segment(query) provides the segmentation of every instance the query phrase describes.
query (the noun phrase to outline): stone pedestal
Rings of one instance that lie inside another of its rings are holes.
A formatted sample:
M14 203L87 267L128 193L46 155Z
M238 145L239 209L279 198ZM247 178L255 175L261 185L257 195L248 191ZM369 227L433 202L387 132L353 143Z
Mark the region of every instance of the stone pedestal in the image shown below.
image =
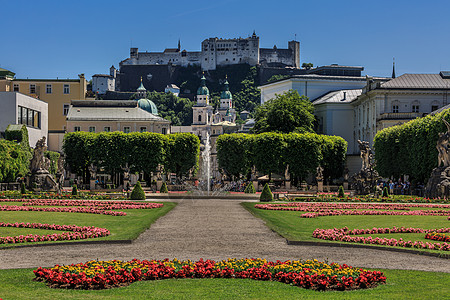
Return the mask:
M348 182L344 182L343 185L343 187L345 191L348 190L348 186L349 186Z
M317 183L318 187L317 191L319 192L323 192L323 181L318 181Z
M90 182L90 191L94 191L96 188L96 181L91 179Z
M288 190L292 189L291 188L291 182L289 181L285 181L285 188Z
M123 184L123 189L128 190L129 188L130 186L131 188L130 181L128 179L124 179Z
M256 192L258 192L258 181L252 181L253 186Z
M425 196L429 198L450 198L450 167L438 167L433 169L431 175L429 179L426 187Z
M161 180L157 180L156 183L156 190L159 191L160 191L161 187L162 187L163 181Z

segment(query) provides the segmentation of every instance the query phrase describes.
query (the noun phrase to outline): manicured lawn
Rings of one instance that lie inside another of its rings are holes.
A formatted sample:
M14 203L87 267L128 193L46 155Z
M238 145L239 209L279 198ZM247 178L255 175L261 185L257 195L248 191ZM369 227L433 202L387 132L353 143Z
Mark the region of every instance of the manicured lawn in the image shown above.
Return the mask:
M175 279L155 281L136 282L127 287L105 290L64 290L48 288L44 283L32 281L34 275L31 269L17 269L13 270L0 270L0 294L3 299L107 299L300 299L366 299L446 299L450 292L450 274L429 272L394 270L382 270L387 277L387 284L368 290L359 290L343 292L319 292L304 289L277 282L258 281L247 279Z
M0 218L1 222L8 222L12 223L17 222L42 223L65 225L94 226L108 229L112 234L107 237L85 240L128 240L137 238L141 232L149 228L152 223L175 207L176 203L168 202L163 202L164 206L160 208L148 209L125 209L121 210L128 214L125 216L116 216L80 213L50 212L2 211L0 211ZM38 234L61 233L61 231L35 230L30 230L18 228L0 228L0 236L24 235L29 233ZM0 247L10 247L14 244L2 244ZM38 244L36 243L23 243L17 245L32 244ZM11 203L15 205L21 205L21 203ZM69 243L70 241L64 241Z
M377 227L399 227L403 226L408 227L417 227L427 229L450 227L450 222L446 216L386 216L370 215L330 216L326 216L314 218L300 218L302 212L265 210L254 208L255 203L242 203L242 205L253 214L266 222L267 226L289 240L296 241L333 242L314 238L312 236L313 231L318 228L324 229L348 227L350 229L363 229ZM373 237L377 236L382 237L391 237L397 239L416 240L434 242L434 241L424 239L425 234L402 234L379 235L372 235ZM448 251L421 250L416 251L425 251L450 254ZM419 236L421 239L414 239Z

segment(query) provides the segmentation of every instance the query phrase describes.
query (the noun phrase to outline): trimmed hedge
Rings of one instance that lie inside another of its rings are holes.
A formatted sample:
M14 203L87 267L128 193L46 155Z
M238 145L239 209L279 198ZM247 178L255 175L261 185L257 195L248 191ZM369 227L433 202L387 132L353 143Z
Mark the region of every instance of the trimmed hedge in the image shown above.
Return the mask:
M145 200L146 198L145 193L142 188L140 182L138 181L134 187L131 194L130 199L133 200Z
M324 168L324 174L325 178L338 178L342 176L345 164L347 147L347 143L342 137L321 135L313 133L306 133L302 134L296 133L283 134L270 132L255 135L243 134L228 134L220 135L217 139L217 155L219 167L229 174L239 177L242 175L247 175L253 165L255 166L257 170L266 174L274 173L283 174L288 164L289 166L289 172L293 177L304 178L311 174L314 174L319 164Z
M244 193L247 193L252 194L256 193L255 189L252 182L249 182L244 191Z
M260 201L263 202L268 202L273 200L273 195L268 184L266 183L261 193L260 197Z
M161 187L160 189L160 193L168 193L168 188L166 182L163 182Z
M447 110L438 114L416 119L401 125L391 127L384 129L377 133L374 139L374 144L376 164L376 169L382 177L390 178L392 176L397 179L402 175L409 175L412 182L427 182L433 168L437 167L438 152L436 148L437 143L440 133L446 132L447 128L442 120L444 118L450 122L450 114Z

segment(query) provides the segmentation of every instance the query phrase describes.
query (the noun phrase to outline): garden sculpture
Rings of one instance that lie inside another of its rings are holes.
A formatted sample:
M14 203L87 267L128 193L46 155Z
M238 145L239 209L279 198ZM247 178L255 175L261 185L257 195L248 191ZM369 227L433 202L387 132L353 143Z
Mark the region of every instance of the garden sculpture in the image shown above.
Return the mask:
M48 190L59 191L59 186L52 175L49 171L50 165L50 159L45 156L46 150L47 152L46 139L47 138L43 137L37 141L33 154L33 158L30 162L30 168L31 174L29 175L30 179L30 187L34 190L40 191L41 190Z
M446 167L450 166L450 155L449 151L450 135L450 125L444 118L443 121L445 124L447 128L447 132L445 133L440 133L439 136L436 147L438 151L438 167L442 166Z
M362 170L369 168L370 164L371 152L371 150L369 146L369 142L365 141L362 141L358 140L359 145L360 149L360 156L362 160Z
M31 161L30 168L31 172L35 172L48 170L50 166L50 160L46 157L45 156L45 151L47 151L46 141L45 143L46 138L44 137L43 137L37 141L33 154L33 157Z
M319 166L318 166L316 170L316 180L319 181L323 181L323 169L324 171L323 167Z

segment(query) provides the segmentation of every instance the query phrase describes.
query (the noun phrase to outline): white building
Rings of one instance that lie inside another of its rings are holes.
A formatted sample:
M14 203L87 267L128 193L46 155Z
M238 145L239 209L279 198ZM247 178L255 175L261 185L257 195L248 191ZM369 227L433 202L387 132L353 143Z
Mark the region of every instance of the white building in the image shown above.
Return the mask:
M114 91L116 90L117 82L117 70L116 70L113 65L110 69L110 73L109 75L105 74L96 74L92 76L92 91L96 94L106 94L107 91Z
M170 85L167 85L165 89L165 93L169 93L170 92L176 96L178 97L179 93L180 93L180 89L177 85L173 84L168 84Z
M23 124L27 126L29 138L29 143L31 147L34 147L37 141L45 136L48 141L48 104L42 100L22 94L18 92L0 92L0 132L4 132L9 124Z
M334 76L324 75L309 74L305 75L295 75L289 78L273 82L268 83L258 87L261 91L261 104L263 104L267 101L274 98L276 94L280 95L292 89L297 91L301 95L307 96L312 101L330 92L339 90L362 89L366 84L366 78L359 76Z

